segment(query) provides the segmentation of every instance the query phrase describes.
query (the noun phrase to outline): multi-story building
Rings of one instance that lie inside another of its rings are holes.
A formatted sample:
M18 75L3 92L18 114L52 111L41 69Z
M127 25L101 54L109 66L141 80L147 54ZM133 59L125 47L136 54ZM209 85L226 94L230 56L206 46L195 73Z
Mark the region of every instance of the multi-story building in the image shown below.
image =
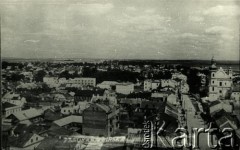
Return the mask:
M149 91L155 89L156 89L160 86L161 82L158 80L145 80L144 83L144 91Z
M232 84L232 69L230 68L226 71L221 67L218 69L217 70L216 64L214 60L215 59L212 59L211 64L212 64L210 68L209 86L209 99L210 101L214 101L221 98L225 98L226 97L229 90L231 90Z
M114 134L117 127L118 127L117 120L118 120L117 113L118 112L117 110L113 110L108 106L104 104L94 103L93 102L88 108L83 111L83 123L82 130L83 134L97 136L110 136Z
M72 78L74 79L70 79L66 82L72 84L78 84L84 86L91 86L95 87L96 85L96 78Z

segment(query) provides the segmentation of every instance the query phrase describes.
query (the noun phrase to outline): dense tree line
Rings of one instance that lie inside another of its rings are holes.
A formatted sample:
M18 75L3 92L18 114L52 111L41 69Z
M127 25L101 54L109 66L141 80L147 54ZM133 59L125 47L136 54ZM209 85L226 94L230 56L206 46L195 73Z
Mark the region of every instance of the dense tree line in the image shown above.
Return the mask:
M22 80L26 77L24 75L16 73L11 74L10 76L6 76L6 80L8 81L17 82Z
M34 76L34 80L37 82L43 82L43 79L44 77L47 73L43 70L39 70Z
M68 73L70 72L66 70L64 71L61 73L60 72L59 78L67 78L65 79L74 78L81 77L77 72L76 70L73 74Z
M134 84L137 80L138 79L143 79L139 73L128 71L117 70L117 69L110 70L106 72L101 71L97 71L97 69L96 68L84 67L83 72L83 77L93 77L97 79L97 83L100 83L104 81L112 81L129 82L134 82Z
M5 69L9 66L13 67L12 68L12 70L14 70L16 66L20 69L21 69L25 66L21 63L16 63L3 61L2 64L2 69Z

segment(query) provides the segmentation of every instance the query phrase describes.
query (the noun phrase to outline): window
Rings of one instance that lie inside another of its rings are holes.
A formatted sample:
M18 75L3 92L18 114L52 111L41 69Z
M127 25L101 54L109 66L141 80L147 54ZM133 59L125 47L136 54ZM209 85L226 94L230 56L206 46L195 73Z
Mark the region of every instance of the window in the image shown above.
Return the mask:
M36 137L36 141L38 141L38 137Z
M219 86L222 86L222 82L219 82Z
M214 81L211 82L214 84Z
M110 128L110 132L112 132L112 128Z
M213 77L216 75L213 73L212 76Z
M214 87L212 87L212 91L214 91Z
M222 90L219 90L219 93L222 93Z

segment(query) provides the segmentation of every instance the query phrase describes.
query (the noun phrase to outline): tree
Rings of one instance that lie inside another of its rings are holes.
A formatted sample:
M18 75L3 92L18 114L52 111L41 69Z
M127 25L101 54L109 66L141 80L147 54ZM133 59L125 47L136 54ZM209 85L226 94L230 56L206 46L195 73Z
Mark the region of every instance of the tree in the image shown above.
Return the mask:
M15 82L20 81L24 79L24 75L20 74L13 73L12 75L11 73L11 76L6 78L7 80Z
M36 82L43 82L43 79L46 74L47 73L43 70L40 70L35 74L34 79Z

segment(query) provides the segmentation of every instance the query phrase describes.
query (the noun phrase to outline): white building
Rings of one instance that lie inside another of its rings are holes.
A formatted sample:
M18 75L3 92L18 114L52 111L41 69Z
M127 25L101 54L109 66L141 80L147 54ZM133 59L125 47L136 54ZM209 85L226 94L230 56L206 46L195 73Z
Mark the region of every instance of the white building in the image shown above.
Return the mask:
M158 80L145 80L144 83L144 91L152 91L150 90L156 89L160 86L161 82Z
M74 79L69 79L67 83L70 84L76 84L84 86L91 86L95 87L96 85L96 78L72 78Z
M2 110L3 114L1 114L5 117L7 117L12 114L21 112L22 110L22 106L11 104L13 103L4 102L3 104L2 102L2 106L3 112Z
M187 82L187 76L182 74L183 73L173 73L172 75L172 79L179 79L185 82Z
M116 85L116 91L117 93L126 94L126 95L132 93L134 90L134 84L132 83L120 83Z
M216 64L212 58L212 66L210 68L210 72L209 89L209 99L210 101L214 101L220 98L225 98L229 90L231 90L232 84L232 71L230 67L227 71L227 72L224 71L222 67L221 67L218 69L217 70Z
M162 79L161 82L161 87L168 87L169 86L174 88L178 85L177 81L170 79Z

